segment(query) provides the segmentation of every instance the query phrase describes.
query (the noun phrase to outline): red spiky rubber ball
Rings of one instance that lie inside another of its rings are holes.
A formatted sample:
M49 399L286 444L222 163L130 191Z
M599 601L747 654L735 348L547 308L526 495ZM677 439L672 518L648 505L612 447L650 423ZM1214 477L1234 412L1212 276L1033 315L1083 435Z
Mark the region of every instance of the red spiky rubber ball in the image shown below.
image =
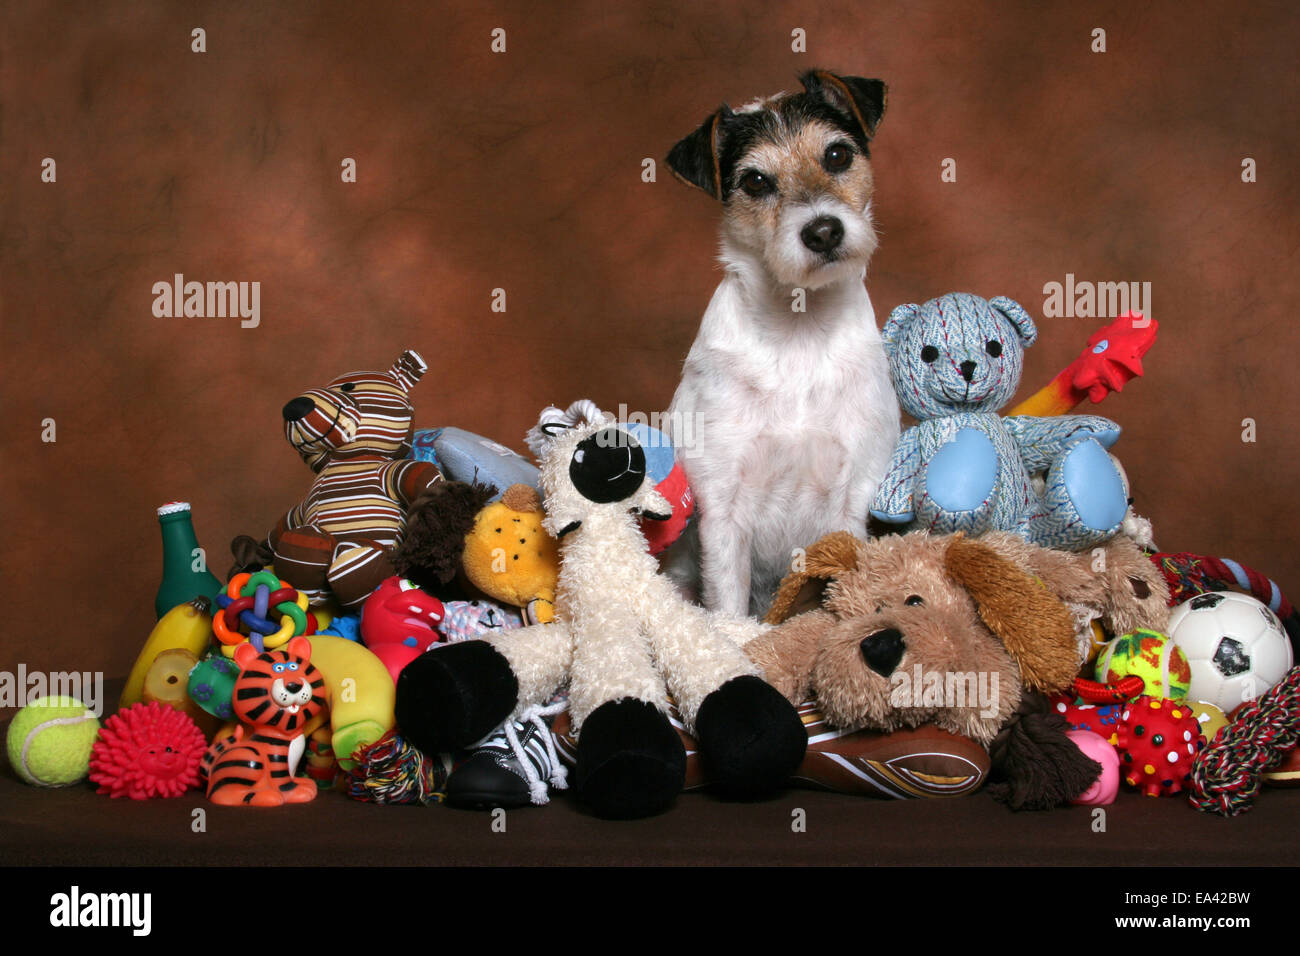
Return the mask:
M92 749L90 764L90 780L99 785L96 793L141 800L157 797L165 798L178 796L197 786L200 762L207 746L203 733L188 715L160 702L138 703L120 711L106 720Z
M1149 796L1171 795L1181 791L1188 780L1196 756L1206 745L1194 712L1185 702L1142 695L1124 707L1117 733L1116 747L1121 757L1121 772L1125 781Z

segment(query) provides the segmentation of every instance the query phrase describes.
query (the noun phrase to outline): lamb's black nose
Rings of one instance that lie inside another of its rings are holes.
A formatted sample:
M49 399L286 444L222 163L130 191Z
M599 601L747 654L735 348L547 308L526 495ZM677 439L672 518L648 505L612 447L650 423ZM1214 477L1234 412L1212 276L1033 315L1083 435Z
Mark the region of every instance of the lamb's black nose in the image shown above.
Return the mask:
M285 422L299 421L315 409L315 405L311 398L299 397L292 400L283 407L282 414Z
M860 643L861 652L868 666L875 672L887 677L895 670L904 653L905 645L901 632L894 628L888 628L876 632L863 639Z
M822 254L829 253L839 246L843 238L844 230L842 222L837 218L829 216L823 216L815 219L807 224L801 231L801 238L804 245L812 251Z
M960 363L960 371L963 378L968 383L972 381L977 365L974 361L968 361Z
M575 450L570 463L569 476L576 490L584 497L596 503L612 503L630 498L641 487L646 475L646 458L644 450L631 434L622 428L609 427L581 441Z

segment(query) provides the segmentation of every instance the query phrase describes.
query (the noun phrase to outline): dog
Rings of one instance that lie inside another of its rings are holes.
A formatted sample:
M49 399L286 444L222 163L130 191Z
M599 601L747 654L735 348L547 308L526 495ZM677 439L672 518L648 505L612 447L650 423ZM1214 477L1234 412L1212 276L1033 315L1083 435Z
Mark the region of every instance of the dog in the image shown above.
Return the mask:
M881 81L812 70L800 76L803 92L775 94L734 110L724 105L669 151L667 161L676 178L715 197L723 206L720 259L725 273L707 308L665 420L698 505L697 520L663 559L664 570L709 609L735 615L762 614L800 546L838 529L865 536L869 506L899 438L899 409L864 275L878 240L872 220L873 176L869 148L886 108L886 85Z

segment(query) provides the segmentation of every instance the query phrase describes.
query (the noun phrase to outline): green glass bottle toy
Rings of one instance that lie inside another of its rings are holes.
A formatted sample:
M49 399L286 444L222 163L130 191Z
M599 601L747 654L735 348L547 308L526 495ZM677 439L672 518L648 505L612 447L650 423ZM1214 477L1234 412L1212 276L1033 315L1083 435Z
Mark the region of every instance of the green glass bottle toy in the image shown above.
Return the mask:
M212 602L224 586L207 568L204 552L199 548L191 518L191 505L187 502L170 502L157 509L163 540L163 576L156 598L155 609L159 619L177 605L188 602L202 595Z

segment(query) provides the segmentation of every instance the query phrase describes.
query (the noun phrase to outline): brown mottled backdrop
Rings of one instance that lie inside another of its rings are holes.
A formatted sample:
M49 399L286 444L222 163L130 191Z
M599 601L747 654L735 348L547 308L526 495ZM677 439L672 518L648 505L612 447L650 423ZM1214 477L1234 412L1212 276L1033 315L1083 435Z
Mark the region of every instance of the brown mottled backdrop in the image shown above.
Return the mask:
M516 446L541 406L586 395L607 406L663 409L714 284L716 207L660 169L657 183L641 182L642 158L658 158L715 107L792 85L796 72L815 65L887 80L890 107L874 148L882 242L868 277L877 312L953 290L1012 295L1040 317L1047 281L1150 281L1161 332L1146 375L1099 408L1126 429L1118 447L1162 547L1223 554L1257 566L1300 595L1296 545L1297 432L1297 58L1300 24L1292 4L964 3L401 3L9 2L0 9L0 292L3 302L3 529L0 668L88 669L123 675L151 626L161 558L154 506L174 497L193 501L196 528L220 574L233 533L263 532L311 479L280 433L279 408L294 393L352 368L386 367L405 346L421 350L433 367L415 394L420 425L457 424ZM190 279L261 282L261 327L242 330L234 319L153 318L151 285L177 273ZM1045 382L1082 347L1095 319L1043 319L1021 394ZM342 158L356 158L358 183L340 182ZM57 183L40 182L42 158L57 160ZM206 29L207 53L190 52L192 28ZM490 52L492 28L506 29L507 52ZM1242 158L1257 160L1258 182L1242 183ZM492 289L507 290L507 313L490 311ZM807 31L807 54L791 52L792 29ZM940 181L943 159L956 159L957 182ZM1106 53L1090 52L1095 27L1106 29ZM1257 442L1242 443L1243 418L1256 421ZM45 418L56 420L57 442L41 442Z

